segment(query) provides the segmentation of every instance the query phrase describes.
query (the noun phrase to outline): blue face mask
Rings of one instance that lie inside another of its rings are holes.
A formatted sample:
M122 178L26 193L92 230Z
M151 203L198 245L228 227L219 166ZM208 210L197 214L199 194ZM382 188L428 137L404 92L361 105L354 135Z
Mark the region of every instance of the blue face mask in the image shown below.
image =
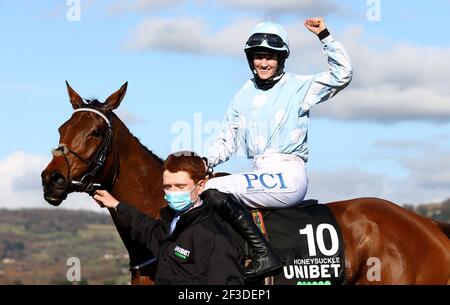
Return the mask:
M169 206L175 211L179 212L183 212L189 209L197 200L193 201L191 199L190 195L193 190L198 186L200 182L199 182L189 191L175 191L173 192L165 191L165 195L164 199L168 202Z

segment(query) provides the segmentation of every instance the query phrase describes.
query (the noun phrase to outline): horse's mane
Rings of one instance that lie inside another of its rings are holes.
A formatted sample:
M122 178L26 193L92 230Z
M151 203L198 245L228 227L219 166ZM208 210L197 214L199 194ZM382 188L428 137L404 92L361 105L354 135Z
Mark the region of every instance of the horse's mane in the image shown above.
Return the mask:
M151 157L157 161L162 165L164 161L163 160L144 145L143 145L137 137L132 134L131 134L145 150Z
M134 138L144 149L149 155L159 163L162 165L164 161L163 160L144 145L141 142L137 137L133 135L126 125L124 124L127 129ZM101 109L104 104L97 99L93 98L95 99L84 99L85 101L85 107L95 109L101 111ZM113 111L112 113L116 118L120 120L120 119Z

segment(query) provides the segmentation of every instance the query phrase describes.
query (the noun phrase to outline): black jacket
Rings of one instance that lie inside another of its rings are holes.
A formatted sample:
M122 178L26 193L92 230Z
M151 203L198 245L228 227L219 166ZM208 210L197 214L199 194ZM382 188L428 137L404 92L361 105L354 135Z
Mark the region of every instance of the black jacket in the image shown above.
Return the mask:
M128 204L120 202L116 208L119 221L122 226L130 230L131 238L146 245L157 259L156 284L232 284L236 285L243 284L243 251L208 205L204 204L181 215L174 231L169 236L169 230L174 214L168 206L160 210L161 220L156 220L147 216Z

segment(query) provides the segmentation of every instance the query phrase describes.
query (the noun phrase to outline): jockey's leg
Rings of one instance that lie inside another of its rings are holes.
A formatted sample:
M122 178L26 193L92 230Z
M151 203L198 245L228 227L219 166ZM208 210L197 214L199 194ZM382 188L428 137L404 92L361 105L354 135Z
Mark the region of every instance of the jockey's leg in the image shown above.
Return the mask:
M243 207L232 194L223 193L215 189L208 189L201 194L206 203L212 205L215 210L217 210L221 217L229 223L248 243L252 250L252 259L250 264L244 269L244 276L247 278L253 278L262 276L278 269L283 266L282 262L279 256L269 245L261 232L254 222L252 217L247 208Z
M300 203L305 196L307 185L306 171L302 162L290 162L276 166L276 170L271 168L264 168L267 170L256 170L252 172L225 176L212 179L207 182L204 193L205 202L214 206L219 212L244 238L250 245L255 256L251 264L245 271L247 277L262 275L279 267L280 260L270 247L259 229L254 223L250 213L240 203L252 208L285 208L294 206Z
M205 190L210 189L215 189L221 192L234 195L241 203L250 208L257 209L263 209L286 208L293 207L301 203L306 194L308 181L305 167L302 160L297 162L284 162L280 164L272 164L263 168L259 167L252 171L246 173L234 174L211 179L206 182Z

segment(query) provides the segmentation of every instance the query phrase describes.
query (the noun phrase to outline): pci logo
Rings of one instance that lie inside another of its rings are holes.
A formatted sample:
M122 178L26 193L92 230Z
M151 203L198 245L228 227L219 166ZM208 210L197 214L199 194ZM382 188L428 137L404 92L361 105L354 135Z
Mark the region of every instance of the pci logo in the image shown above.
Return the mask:
M182 248L181 247L177 245L174 250L174 255L184 260L187 260L190 254L190 251Z

